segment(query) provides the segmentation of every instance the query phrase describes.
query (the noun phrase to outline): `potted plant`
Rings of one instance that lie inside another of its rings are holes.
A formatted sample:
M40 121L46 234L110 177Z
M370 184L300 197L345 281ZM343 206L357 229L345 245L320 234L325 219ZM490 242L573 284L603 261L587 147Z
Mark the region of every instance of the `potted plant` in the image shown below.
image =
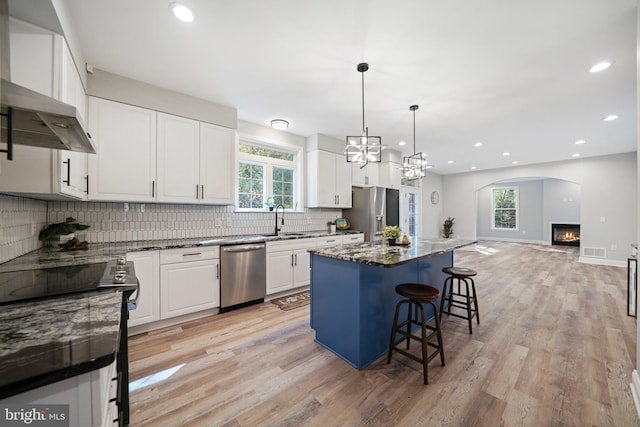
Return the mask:
M79 224L73 217L68 217L64 222L50 225L44 229L39 234L39 240L44 241L46 246L52 246L54 241L68 240L74 238L74 232L88 229L91 226Z
M447 217L444 222L443 225L442 231L442 235L444 238L448 238L452 237L453 233L453 228L455 220L455 219L451 217Z
M327 225L330 233L335 233L336 231L336 222L333 220L331 220L327 222Z
M265 204L267 207L269 211L273 211L274 207L275 200L273 196L269 196L271 197L268 197Z
M397 226L385 226L382 231L383 236L388 242L390 246L395 245L395 243L396 239L400 237L401 231L399 227Z

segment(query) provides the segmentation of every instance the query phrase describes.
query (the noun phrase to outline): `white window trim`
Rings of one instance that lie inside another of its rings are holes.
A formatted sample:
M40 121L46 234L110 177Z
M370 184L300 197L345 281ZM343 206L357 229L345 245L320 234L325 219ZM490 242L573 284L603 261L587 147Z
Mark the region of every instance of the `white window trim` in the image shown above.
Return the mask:
M491 210L490 219L491 223L490 226L491 230L496 231L512 232L519 231L519 224L520 226L519 215L520 210L519 207L519 196L520 198L519 186L508 186L504 187L492 187L490 192L491 196ZM515 202L516 218L516 227L511 229L512 228L496 228L495 225L495 201L494 190L508 190L510 189L515 190L516 194Z
M239 150L240 144L244 143L261 146L291 153L295 155L294 192L294 209L286 209L287 212L303 212L304 208L303 199L304 195L303 191L304 179L304 150L301 146L279 141L272 140L267 138L256 137L251 135L239 133L236 139L235 152L239 156L235 163L234 168L235 183L234 192L234 212L269 212L268 210L262 209L238 208L239 176L239 164L241 160ZM278 159L271 159L273 164L285 166L290 166L289 162L283 162ZM243 155L252 156L248 154L242 153Z

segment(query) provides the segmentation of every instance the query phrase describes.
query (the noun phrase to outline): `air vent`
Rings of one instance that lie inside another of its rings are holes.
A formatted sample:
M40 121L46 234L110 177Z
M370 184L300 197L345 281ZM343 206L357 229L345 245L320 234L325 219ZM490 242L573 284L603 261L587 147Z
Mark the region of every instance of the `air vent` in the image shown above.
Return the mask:
M583 256L588 257L606 258L607 257L606 252L606 248L605 248L584 247L582 252Z

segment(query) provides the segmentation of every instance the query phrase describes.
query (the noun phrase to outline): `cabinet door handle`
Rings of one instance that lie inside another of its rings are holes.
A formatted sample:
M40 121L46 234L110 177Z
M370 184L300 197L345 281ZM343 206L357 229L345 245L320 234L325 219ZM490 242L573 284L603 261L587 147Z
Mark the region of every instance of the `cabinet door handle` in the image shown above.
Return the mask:
M155 180L152 180L152 197L155 197Z
M297 254L294 254L294 258L295 262L294 265L297 266Z
M202 253L200 252L196 253L187 253L181 255L183 256L195 256L202 255Z
M292 253L291 258L291 265L293 268L294 264L294 256Z
M196 198L198 201L199 197L199 187L196 183L195 188L196 186Z
M204 190L204 185L201 185L201 199L204 200L204 195L205 197Z
M67 176L66 180L63 180L62 182L67 184L67 186L70 186L70 175L71 163L71 159L69 158L65 161L62 162L67 165Z
M85 176L86 185L86 189L85 192L88 196L89 192L89 176L87 176L89 175Z
M219 272L220 274L219 269L219 264L216 264L216 278L219 279L220 277Z

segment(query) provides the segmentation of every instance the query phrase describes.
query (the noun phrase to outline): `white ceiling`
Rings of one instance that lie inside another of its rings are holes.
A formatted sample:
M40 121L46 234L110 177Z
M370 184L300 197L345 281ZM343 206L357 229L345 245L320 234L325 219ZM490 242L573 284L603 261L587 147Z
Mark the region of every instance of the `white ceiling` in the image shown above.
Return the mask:
M265 125L274 117L291 121L289 132L304 136L320 133L341 139L361 133L361 75L355 68L360 61L371 64L365 76L365 115L370 134L382 136L383 143L399 150L398 142L405 139L404 155L413 153L413 118L408 106L418 104L416 115L417 151L426 151L435 173L446 174L501 167L570 159L575 152L584 157L636 151L636 0L397 0L328 0L316 1L284 0L184 0L198 15L193 25L179 22L169 13L169 0L66 0L86 59L94 67L237 108L239 119ZM588 73L590 66L603 60L614 60L612 68L597 74ZM603 122L600 118L613 113L621 116L616 122ZM579 147L573 143L580 139L588 141ZM473 148L478 140L485 145Z

